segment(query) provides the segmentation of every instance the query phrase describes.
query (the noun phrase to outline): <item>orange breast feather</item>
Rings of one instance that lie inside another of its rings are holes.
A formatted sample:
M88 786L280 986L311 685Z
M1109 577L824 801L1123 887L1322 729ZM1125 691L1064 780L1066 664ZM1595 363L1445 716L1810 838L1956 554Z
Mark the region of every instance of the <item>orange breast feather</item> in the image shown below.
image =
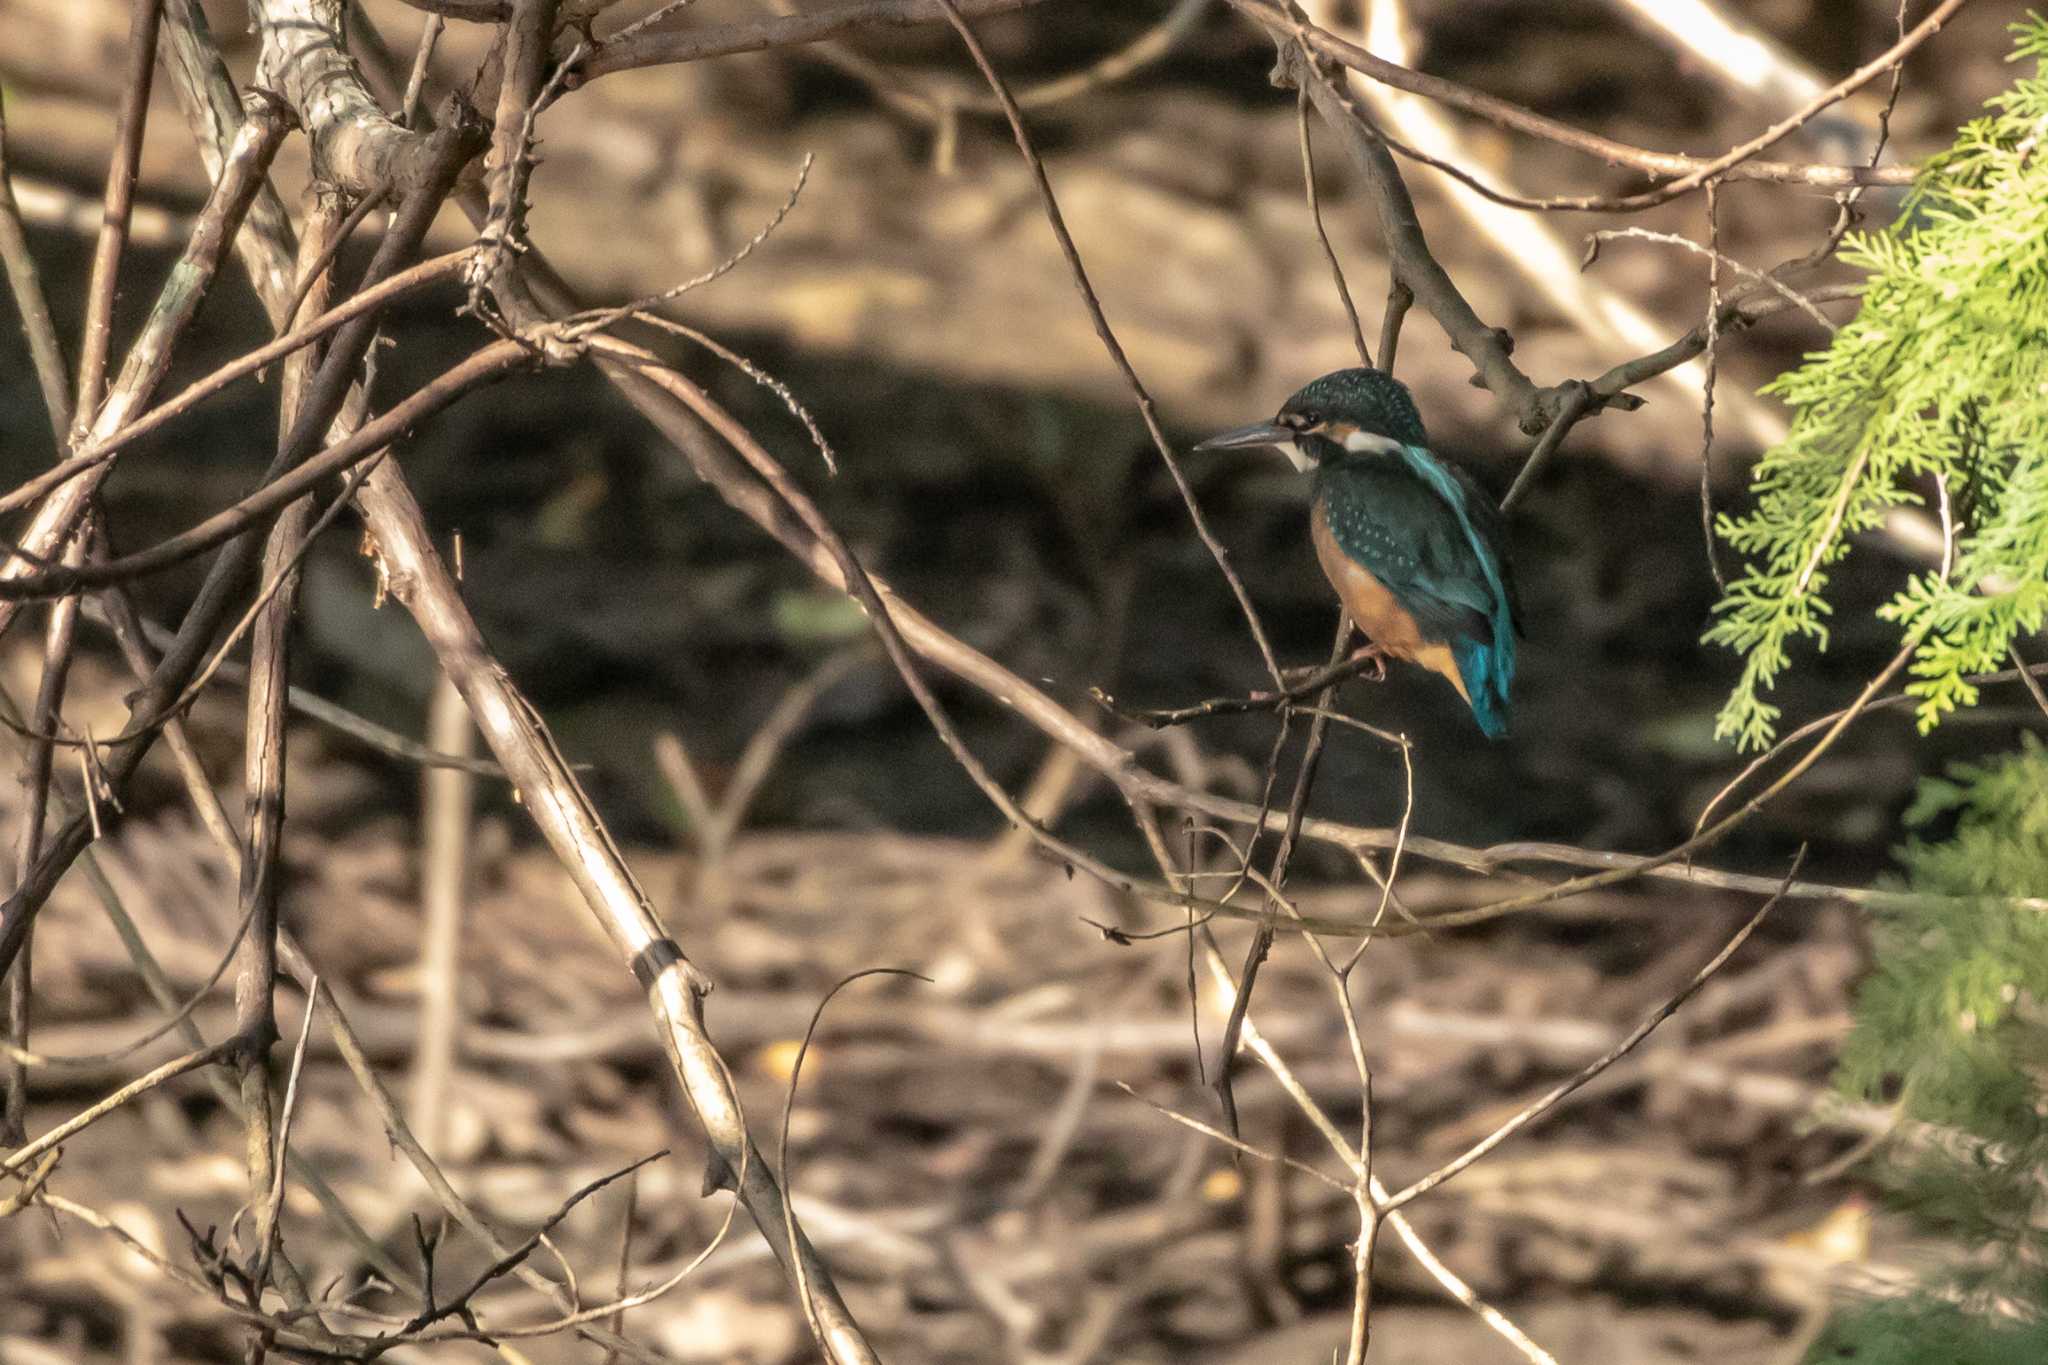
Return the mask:
M1447 678L1469 705L1469 695L1447 643L1424 641L1414 616L1402 607L1391 592L1378 579L1339 548L1329 528L1321 505L1316 505L1311 518L1312 535L1319 562L1354 623L1387 655L1413 661Z

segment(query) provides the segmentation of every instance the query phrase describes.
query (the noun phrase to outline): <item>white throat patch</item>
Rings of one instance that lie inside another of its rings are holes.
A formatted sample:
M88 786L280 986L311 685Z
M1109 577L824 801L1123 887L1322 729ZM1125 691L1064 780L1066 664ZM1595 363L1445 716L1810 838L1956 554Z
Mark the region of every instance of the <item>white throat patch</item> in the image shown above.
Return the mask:
M1297 440L1278 443L1277 447L1297 472L1309 472L1315 467L1316 461L1303 452Z
M1343 445L1346 450L1355 453L1398 453L1403 447L1403 443L1386 436L1361 430L1353 430L1344 437Z

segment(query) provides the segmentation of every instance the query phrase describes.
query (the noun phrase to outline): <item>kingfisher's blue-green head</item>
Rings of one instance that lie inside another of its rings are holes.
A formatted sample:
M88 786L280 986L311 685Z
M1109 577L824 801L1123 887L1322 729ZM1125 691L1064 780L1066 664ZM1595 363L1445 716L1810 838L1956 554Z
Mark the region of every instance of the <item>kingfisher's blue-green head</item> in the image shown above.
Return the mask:
M1389 451L1403 446L1428 447L1426 432L1409 389L1386 372L1372 368L1349 368L1322 375L1287 399L1274 419L1226 432L1202 442L1193 449L1204 450L1275 446L1300 470L1309 471L1339 452Z
M1413 661L1449 679L1469 704L1483 732L1494 738L1506 734L1519 624L1516 597L1498 510L1471 477L1434 453L1408 388L1378 369L1354 368L1323 375L1290 397L1273 420L1222 434L1198 445L1197 450L1274 446L1301 471L1314 473L1310 528L1319 561L1354 624L1386 655Z

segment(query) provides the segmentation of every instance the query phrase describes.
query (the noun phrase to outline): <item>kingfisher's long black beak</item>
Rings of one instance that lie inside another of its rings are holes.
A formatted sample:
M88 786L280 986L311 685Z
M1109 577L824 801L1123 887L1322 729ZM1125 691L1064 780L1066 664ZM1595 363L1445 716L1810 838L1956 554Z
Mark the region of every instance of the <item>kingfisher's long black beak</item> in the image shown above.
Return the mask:
M1206 439L1193 447L1194 452L1272 446L1292 447L1296 433L1291 429L1273 422L1261 422L1234 429Z

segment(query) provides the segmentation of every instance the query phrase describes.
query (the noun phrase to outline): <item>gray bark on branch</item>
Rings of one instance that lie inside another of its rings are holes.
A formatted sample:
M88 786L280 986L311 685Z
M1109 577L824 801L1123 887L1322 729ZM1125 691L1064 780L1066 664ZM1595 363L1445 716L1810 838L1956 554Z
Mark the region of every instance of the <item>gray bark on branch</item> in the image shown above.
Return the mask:
M410 185L423 164L424 140L389 118L370 94L345 43L345 0L262 0L252 6L251 19L259 38L260 53L255 72L256 84L278 92L297 112L311 140L316 175L359 194L381 184Z
M824 1262L799 1230L787 1231L782 1193L747 1130L730 1072L709 1039L700 1005L708 984L670 939L601 819L536 713L489 651L456 582L437 552L415 497L399 468L386 460L370 474L358 500L393 578L394 594L412 611L537 825L647 994L665 1049L713 1147L715 1162L794 1281L805 1286L828 1353L837 1362L877 1360L840 1297ZM340 0L259 0L253 10L264 45L258 73L276 81L314 139L316 165L331 179L361 191L383 183L406 183L427 139L385 117L341 46ZM545 61L535 52L509 67L501 109L529 107L538 91L519 88L537 79ZM506 315L520 322L522 298L500 298ZM265 307L281 313L290 300L265 291ZM262 243L265 255L284 250L282 244ZM545 35L528 31L527 39L544 47Z

